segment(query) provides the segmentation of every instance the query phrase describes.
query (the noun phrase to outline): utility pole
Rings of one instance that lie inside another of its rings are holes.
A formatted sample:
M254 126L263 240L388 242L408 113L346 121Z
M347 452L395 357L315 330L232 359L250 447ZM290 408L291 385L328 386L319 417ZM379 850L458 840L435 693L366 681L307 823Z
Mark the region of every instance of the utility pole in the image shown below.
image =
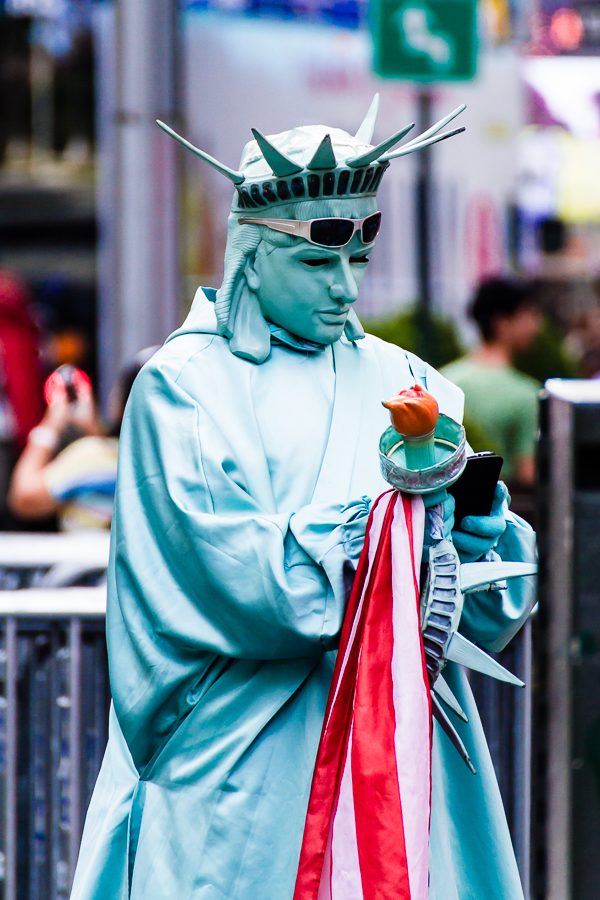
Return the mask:
M426 150L417 154L416 161L417 169L415 191L415 204L417 239L416 250L418 297L419 307L423 312L430 312L432 304L431 277L431 152ZM431 90L426 87L422 87L417 90L417 133L423 133L432 123L432 99Z
M178 48L177 3L173 0L117 0L113 7L99 9L96 25L99 82L98 97L99 166L98 204L100 224L98 330L101 395L105 398L119 368L145 346L162 342L179 322L178 179L176 146L154 124L157 118L176 124L178 119Z

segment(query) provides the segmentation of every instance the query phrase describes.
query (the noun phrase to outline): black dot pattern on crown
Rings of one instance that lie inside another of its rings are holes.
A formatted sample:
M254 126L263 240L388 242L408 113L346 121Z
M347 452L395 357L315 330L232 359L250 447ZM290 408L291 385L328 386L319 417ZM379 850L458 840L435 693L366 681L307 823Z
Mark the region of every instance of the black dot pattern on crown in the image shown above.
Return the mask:
M315 174L309 174L307 179L308 183L308 188L310 198L316 198L320 195L321 179L319 175Z
M359 169L354 173L350 187L349 192L351 194L355 194L359 192L359 187L362 181L364 170Z
M299 198L304 197L305 193L305 189L303 179L297 176L292 179L291 185L292 193L294 197Z
M265 200L269 203L277 203L277 198L273 190L271 182L265 182L262 186L262 190Z
M365 193L368 189L369 190L372 182L375 171L373 167L368 167L365 173L363 180L361 184L361 193Z
M374 195L390 162L379 163L355 170L346 168L327 171L321 174L309 172L278 179L275 183L271 180L236 187L239 209L257 209L281 203L309 198L314 199L333 196L344 197Z
M338 180L337 189L337 195L343 195L347 192L348 186L350 179L350 170L346 169L340 172Z
M372 183L370 187L372 193L377 191L381 182L385 169L385 167L378 167L376 172Z
M322 191L325 196L332 196L335 185L335 174L332 172L326 172L323 176L323 180Z
M266 206L267 204L266 200L264 200L260 189L264 186L255 183L251 185L250 190L250 194L253 200L257 205L262 206Z

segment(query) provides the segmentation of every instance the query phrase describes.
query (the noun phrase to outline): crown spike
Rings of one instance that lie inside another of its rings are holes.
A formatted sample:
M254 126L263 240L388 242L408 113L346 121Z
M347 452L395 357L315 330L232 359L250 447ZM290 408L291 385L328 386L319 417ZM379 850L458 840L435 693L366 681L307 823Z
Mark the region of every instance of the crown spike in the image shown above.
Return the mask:
M266 161L272 170L274 175L278 177L284 177L296 174L302 171L302 167L298 165L284 155L260 132L256 129L252 127L251 131Z
M355 135L357 140L365 144L371 144L379 108L379 93L375 93L365 117Z
M446 714L435 694L431 694L432 706L432 713L459 753L464 762L473 774L476 774L476 770L465 745L454 726Z
M441 119L439 120L422 133L416 136L410 143L417 143L427 139L438 133L448 124L452 121L466 109L466 104L461 104L456 108Z
M312 170L321 170L332 169L336 167L337 163L333 149L330 135L328 133L322 140L309 163L307 165L307 169Z
M538 568L535 563L528 563L504 561L497 562L479 562L462 564L460 570L460 586L463 594L474 591L487 585L505 581L506 579L536 575Z
M380 158L380 161L384 162L419 151L433 144L447 139L465 131L464 126L439 135L439 134L422 141L414 141L392 152L387 153Z
M346 160L345 164L352 168L357 168L367 166L378 159L382 155L406 136L414 127L414 123L411 123L402 129L370 150L358 156L352 157Z
M441 674L439 674L434 683L432 688L448 707L466 723L468 723L468 718L463 710L454 694Z
M161 129L181 144L210 165L220 173L229 179L235 185L241 185L246 179L242 173L232 169L217 160L213 157L193 145L177 133L162 121L157 119L156 122Z
M481 649L467 639L459 632L455 632L452 636L446 652L447 659L501 681L509 683L519 687L524 687L524 683Z

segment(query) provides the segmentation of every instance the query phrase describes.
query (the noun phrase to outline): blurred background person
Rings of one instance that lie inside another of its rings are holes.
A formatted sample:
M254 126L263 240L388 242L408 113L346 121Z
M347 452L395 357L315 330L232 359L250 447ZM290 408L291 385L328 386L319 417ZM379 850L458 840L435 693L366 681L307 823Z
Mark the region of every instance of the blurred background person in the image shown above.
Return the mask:
M4 526L7 519L6 496L11 471L18 454L23 447L29 433L41 416L43 408L42 395L42 375L40 362L38 329L31 310L27 290L22 280L7 270L0 270L0 527Z
M586 378L597 378L600 372L600 307L598 303L600 299L600 282L595 278L594 287L596 305L574 317L573 323L566 336L565 343L571 353L576 360L579 368L579 374Z
M133 382L141 368L157 348L151 347L143 350L122 370L109 398L109 428L105 430L97 411L89 382L83 378L74 378L71 386L76 396L69 397L67 390L55 391L41 422L30 432L27 444L15 467L9 489L8 504L14 515L27 520L41 519L57 514L60 530L110 529L117 470L118 438L126 404ZM80 435L73 441L73 432Z
M534 456L537 422L539 383L515 368L514 357L532 345L541 327L542 318L537 308L533 288L530 284L505 278L493 278L484 281L479 285L470 308L470 314L480 332L481 342L469 353L444 368L442 372L465 392L466 421L473 420L479 425L479 441L485 440L486 445L474 449L494 450L504 458L502 477L510 487L529 489L533 487L535 476Z

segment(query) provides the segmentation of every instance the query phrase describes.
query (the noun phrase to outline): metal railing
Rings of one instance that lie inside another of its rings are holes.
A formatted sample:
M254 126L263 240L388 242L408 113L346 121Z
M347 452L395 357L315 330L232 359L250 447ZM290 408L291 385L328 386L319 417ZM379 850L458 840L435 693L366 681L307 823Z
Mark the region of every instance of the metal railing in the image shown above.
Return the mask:
M109 692L105 637L105 573L108 557L109 535L97 532L76 534L2 534L0 543L0 900L67 900L75 868L84 817L106 745Z
M107 563L108 543L65 540L71 536L50 535L29 544L29 536L17 535L11 548L0 539L0 900L67 900L74 872L83 822L106 745L109 701L109 689L104 629L105 587L29 587L98 578ZM531 655L531 624L527 626L498 658L527 683L524 691L475 674L470 676L502 793L527 898L529 893L532 660ZM5 582L20 584L18 590L1 590Z
M2 533L0 537L0 591L42 587L62 587L74 585L95 584L100 580L107 567L109 551L109 533L97 531L68 534Z
M68 898L76 861L84 817L106 745L109 693L104 627L105 588L68 588L55 590L23 590L0 593L0 895L5 900L62 900Z
M469 679L477 704L502 796L526 899L530 898L531 864L531 826L532 702L534 686L534 671L532 653L532 630L536 622L530 620L504 651L495 656L503 665L526 683L523 689L470 672Z

